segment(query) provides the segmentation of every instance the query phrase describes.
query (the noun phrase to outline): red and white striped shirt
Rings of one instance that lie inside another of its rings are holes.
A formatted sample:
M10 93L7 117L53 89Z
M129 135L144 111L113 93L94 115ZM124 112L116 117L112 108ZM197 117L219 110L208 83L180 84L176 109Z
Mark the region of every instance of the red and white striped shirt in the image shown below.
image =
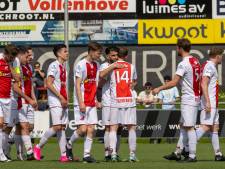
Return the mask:
M52 62L49 66L47 74L47 77L50 76L54 78L54 80L53 85L56 90L67 100L68 96L67 95L67 74L65 64L61 64L57 59L56 61ZM58 97L49 90L48 91L48 99L49 107L62 107L61 103Z
M135 96L134 98L131 86L132 82L137 79L137 75L136 70L133 65L127 62L123 61L117 61L117 64L121 64L124 65L124 68L118 69L113 70L110 77L110 91L111 99L110 97L111 103L111 107L123 108L130 107L135 107L136 105Z
M95 107L96 105L96 95L98 79L99 64L96 62L95 61L91 62L90 62L85 59L79 61L77 65L75 66L74 71L74 86L76 86L76 77L82 78L81 89L83 100L85 105L89 107ZM77 100L76 88L74 88L74 105L79 105L78 98Z
M210 102L212 108L217 108L218 106L219 90L218 77L217 68L216 70L216 65L211 61L206 61L202 66L202 76L206 76L209 77L208 91ZM204 109L206 104L205 97L203 96L201 96L201 105L202 109Z
M3 54L1 54L0 57L0 98L9 99L11 95L10 96L11 92L12 80L12 76L10 66L5 60Z
M182 79L180 83L181 85L181 94L182 92L181 100L181 104L191 105L194 106L198 106L200 102L200 65L198 59L192 56L186 56L188 57L184 57L182 62L179 63L177 69L176 74L182 77Z

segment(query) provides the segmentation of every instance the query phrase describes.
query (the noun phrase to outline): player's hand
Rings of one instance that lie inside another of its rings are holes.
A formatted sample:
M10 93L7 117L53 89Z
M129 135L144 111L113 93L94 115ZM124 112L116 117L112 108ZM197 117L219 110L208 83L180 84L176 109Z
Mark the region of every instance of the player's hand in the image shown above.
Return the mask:
M114 69L120 69L125 67L125 65L116 63L113 63L114 67Z
M62 106L62 108L67 108L68 107L68 103L66 99L62 96L60 94L59 100L60 98L60 102Z
M156 88L152 90L152 94L155 95L159 93L160 91L160 89L158 88Z
M35 109L37 106L37 102L35 100L31 99L27 101L29 102L29 104Z
M85 102L82 102L79 104L80 112L86 112L86 107L84 103Z
M96 101L96 107L97 109L101 109L102 107L101 102Z
M211 111L211 105L209 101L205 103L207 104L204 106L206 106L205 109L206 113L210 113Z
M38 110L38 105L37 100L34 100L36 104L36 106L32 108L34 108L34 110Z

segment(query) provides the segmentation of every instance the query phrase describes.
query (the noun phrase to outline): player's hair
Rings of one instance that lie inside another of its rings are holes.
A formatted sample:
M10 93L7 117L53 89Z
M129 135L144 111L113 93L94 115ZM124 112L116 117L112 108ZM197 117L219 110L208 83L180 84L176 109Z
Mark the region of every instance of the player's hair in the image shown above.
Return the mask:
M88 53L91 51L102 51L103 49L103 48L99 43L95 42L89 42L88 47Z
M111 52L114 51L112 52L117 52L118 53L119 52L119 48L115 46L110 46L111 47L107 47L105 50L105 54L107 55Z
M150 82L146 82L144 86L147 87L148 86L152 86L152 83Z
M32 50L32 47L30 46L24 46L28 49L26 50Z
M124 47L120 47L119 50L118 57L121 58L126 58L124 57L128 56L128 49Z
M35 65L37 65L37 63L40 67L40 63L39 62L35 62L34 66Z
M18 53L20 54L24 54L28 52L28 48L27 50L26 46L18 46L18 51L19 49Z
M191 48L191 43L188 39L182 38L184 39L178 39L177 44L178 48L182 48L185 52L190 52Z
M16 57L19 51L17 47L15 45L11 44L7 45L6 45L4 49L4 52L5 54L10 56L11 57Z
M171 80L171 76L167 75L165 76L164 77L164 81L168 80L169 82Z
M213 58L217 56L218 55L222 55L224 52L225 51L221 48L216 47L212 47L210 50L209 55L210 58Z
M53 52L56 57L58 57L58 54L57 54L62 48L66 48L68 47L64 44L57 44L59 45L55 45L53 48Z

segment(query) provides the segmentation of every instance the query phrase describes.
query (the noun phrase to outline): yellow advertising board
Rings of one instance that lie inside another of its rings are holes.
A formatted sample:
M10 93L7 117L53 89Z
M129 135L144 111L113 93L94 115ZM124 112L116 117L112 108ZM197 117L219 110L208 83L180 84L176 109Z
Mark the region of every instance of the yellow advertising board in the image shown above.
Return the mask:
M210 19L191 19L187 20L139 20L138 23L138 43L141 44L176 44L178 38L189 38L193 45L194 44L202 44L221 43L225 43L225 19L212 20Z

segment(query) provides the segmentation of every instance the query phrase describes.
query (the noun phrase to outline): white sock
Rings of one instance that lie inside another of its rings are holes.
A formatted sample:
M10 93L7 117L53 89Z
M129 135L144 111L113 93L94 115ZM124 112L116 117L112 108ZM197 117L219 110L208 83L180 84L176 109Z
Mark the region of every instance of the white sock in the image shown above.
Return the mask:
M61 156L65 156L66 154L66 137L65 130L62 130L57 132L57 136L59 144L61 155Z
M188 139L188 135L186 130L182 128L181 127L180 131L183 138L182 141L183 147L185 148L185 152L189 152Z
M9 155L10 147L10 146L8 142L9 142L9 135L7 133L3 132L2 133L3 138L2 141L2 145L4 145L2 148L4 152L4 154Z
M116 150L117 154L118 154L120 147L121 134L118 134L117 132L117 137Z
M109 131L105 131L104 136L104 142L105 152L105 156L108 156L109 154Z
M3 154L3 133L1 128L0 131L0 154Z
M36 146L39 148L41 148L47 143L48 139L56 134L56 132L53 128L49 128L49 130L47 130L41 139L38 145Z
M201 140L199 139L205 134L205 130L201 127L200 127L198 128L197 128L196 132L197 140Z
M21 138L22 136L22 140L24 144L27 154L32 154L33 152L31 140L30 135L22 135Z
M73 142L74 142L81 136L78 135L76 129L70 138L70 140L68 142L67 147L71 149L72 147Z
M220 152L220 148L219 141L218 132L211 132L211 140L215 155L222 155L221 150Z
M93 139L88 137L89 136L86 136L84 144L84 158L90 156L91 149L92 147Z
M132 130L129 130L129 136L128 140L129 144L130 154L134 154L136 151L136 131L134 129L130 129Z
M110 151L112 154L113 155L117 154L116 153L116 148L117 140L117 136L116 131L110 131L109 135L109 139Z
M186 133L188 134L188 138L189 152L189 157L191 158L195 158L196 156L196 150L197 138L195 130L190 130Z
M180 132L179 139L177 143L176 149L174 153L177 154L181 154L182 151L184 146L183 145L183 134L184 133Z
M17 154L23 154L23 143L21 135L15 135L15 147L16 145Z

